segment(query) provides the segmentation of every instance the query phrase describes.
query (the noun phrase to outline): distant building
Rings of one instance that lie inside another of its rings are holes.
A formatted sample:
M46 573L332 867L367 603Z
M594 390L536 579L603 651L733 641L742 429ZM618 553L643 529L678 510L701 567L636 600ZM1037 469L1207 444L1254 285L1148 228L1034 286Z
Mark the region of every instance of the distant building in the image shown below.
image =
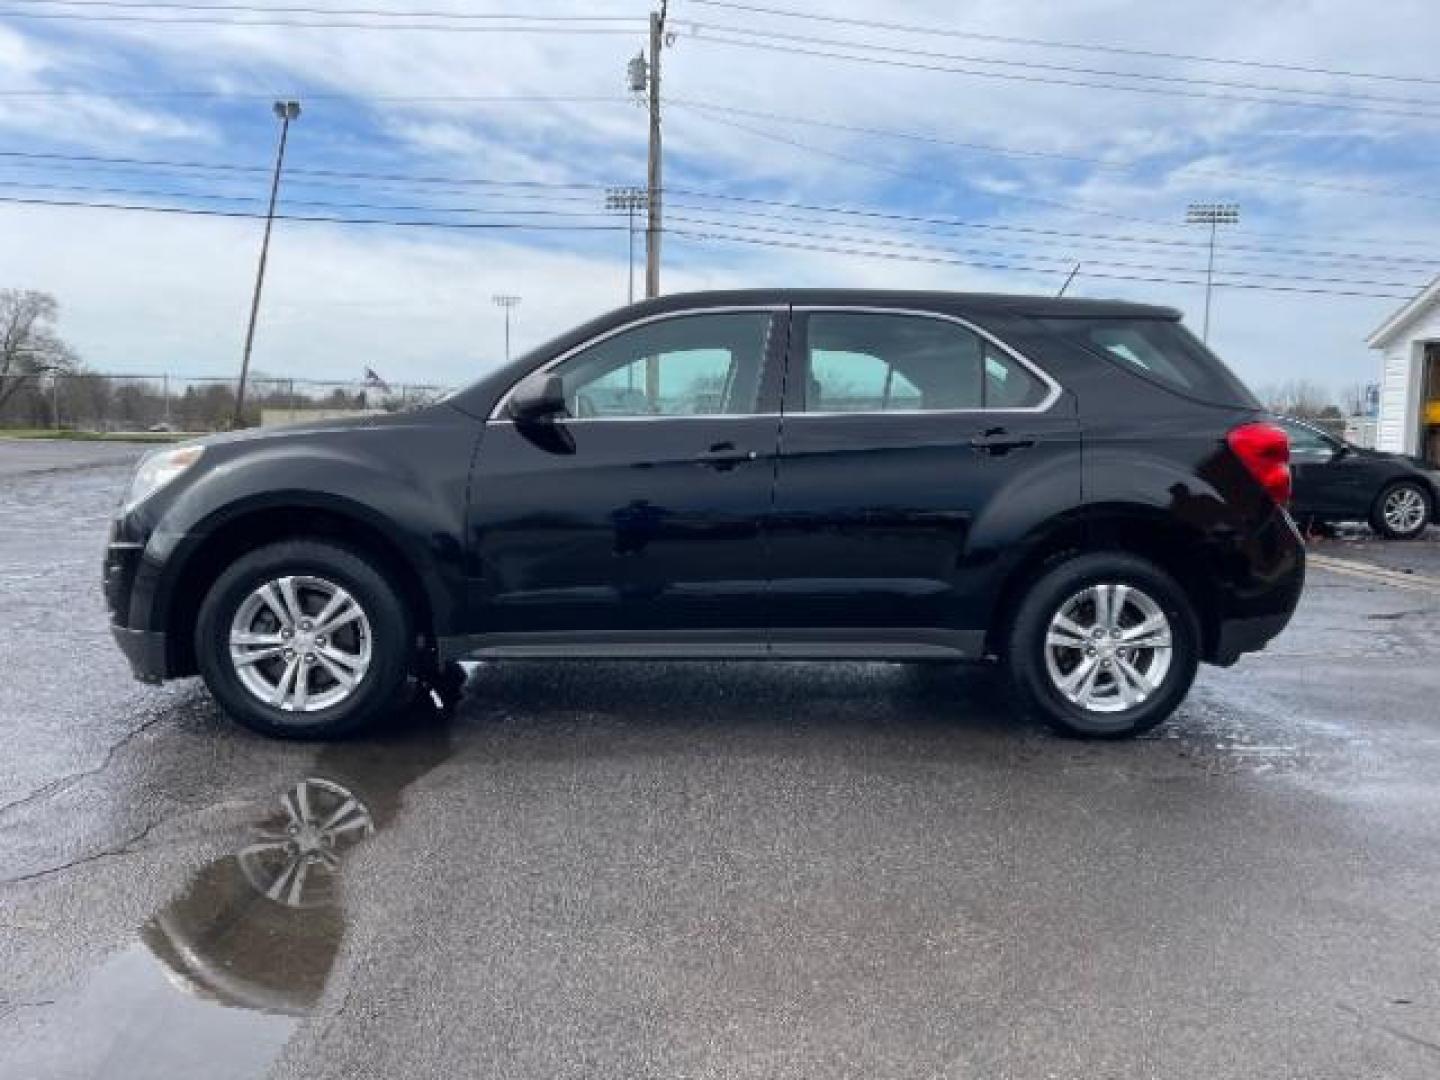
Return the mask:
M1440 276L1425 289L1389 317L1368 339L1369 347L1381 351L1383 358L1376 440L1377 449L1425 457L1440 466Z

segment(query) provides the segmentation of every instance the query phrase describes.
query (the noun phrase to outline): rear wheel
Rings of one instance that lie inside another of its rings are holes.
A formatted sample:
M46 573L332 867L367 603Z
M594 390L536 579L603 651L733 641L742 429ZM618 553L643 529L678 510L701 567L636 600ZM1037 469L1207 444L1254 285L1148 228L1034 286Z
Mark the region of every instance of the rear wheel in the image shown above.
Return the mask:
M1432 510L1429 494L1417 481L1404 480L1387 486L1377 498L1371 513L1370 522L1375 531L1390 539L1412 539L1422 534L1430 519Z
M385 576L369 559L347 548L320 541L296 540L265 546L242 557L217 579L203 602L197 622L195 648L201 672L213 695L230 715L249 728L271 736L298 738L334 737L363 728L397 705L409 681L412 635L408 611Z
M1124 553L1098 553L1069 558L1046 571L1022 599L1009 633L1005 658L1012 686L1028 708L1065 733L1088 737L1121 738L1142 733L1166 719L1186 696L1198 666L1200 647L1198 624L1188 597L1169 575L1150 562Z

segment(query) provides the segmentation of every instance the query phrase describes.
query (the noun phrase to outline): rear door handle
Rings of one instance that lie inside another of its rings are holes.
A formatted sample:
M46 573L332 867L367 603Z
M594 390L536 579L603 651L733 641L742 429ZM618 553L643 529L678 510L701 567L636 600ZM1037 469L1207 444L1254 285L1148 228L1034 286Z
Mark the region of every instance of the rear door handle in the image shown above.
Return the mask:
M1002 456L1012 451L1028 448L1034 446L1034 439L1017 434L1013 434L1003 427L988 428L970 439L969 444L975 451L993 456Z
M739 451L733 442L726 441L714 444L706 451L693 459L696 464L720 470L729 470L740 464L755 461L758 456L756 451Z

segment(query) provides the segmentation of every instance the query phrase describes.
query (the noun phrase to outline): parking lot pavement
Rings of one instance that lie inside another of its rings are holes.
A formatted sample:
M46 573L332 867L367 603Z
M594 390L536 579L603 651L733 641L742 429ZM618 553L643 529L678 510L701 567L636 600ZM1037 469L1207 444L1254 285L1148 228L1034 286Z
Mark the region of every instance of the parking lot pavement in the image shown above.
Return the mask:
M0 478L43 472L76 470L131 462L138 459L149 447L138 443L89 441L74 441L55 439L17 439L0 437Z
M1020 720L985 670L874 664L492 664L475 669L459 714L445 723L415 711L373 738L322 747L261 741L228 724L194 682L149 689L130 682L107 636L96 580L105 515L126 475L116 466L0 478L0 738L0 1077L567 1077L1430 1077L1440 1069L1440 705L1440 594L1316 569L1294 625L1269 651L1226 671L1206 669L1177 718L1140 742L1101 745L1057 739ZM326 826L286 832L285 792L293 814ZM283 846L294 839L317 856L304 863Z
M1311 550L1324 556L1371 565L1400 572L1440 578L1440 527L1430 525L1422 539L1406 542L1384 541L1364 526L1347 526L1339 529L1335 536L1311 540Z

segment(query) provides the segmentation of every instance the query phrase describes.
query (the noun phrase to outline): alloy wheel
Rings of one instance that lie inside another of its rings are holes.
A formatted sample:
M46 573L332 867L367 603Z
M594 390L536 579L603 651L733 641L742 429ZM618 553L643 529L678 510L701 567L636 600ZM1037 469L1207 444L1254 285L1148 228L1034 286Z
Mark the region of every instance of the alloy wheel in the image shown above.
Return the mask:
M1102 581L1073 595L1060 606L1049 623L1044 644L1046 669L1055 689L1068 701L1094 713L1118 713L1141 705L1160 689L1169 670L1174 650L1171 623L1157 602L1141 589L1124 583Z
M1406 535L1417 531L1423 526L1426 516L1426 504L1423 495L1416 488L1409 486L1401 486L1390 492L1386 497L1382 506L1382 515L1387 526L1396 533Z
M229 633L229 656L240 685L261 702L286 712L309 713L329 708L349 698L363 680L371 662L373 639L368 615L349 591L321 577L296 575L268 580L253 590L238 607Z

